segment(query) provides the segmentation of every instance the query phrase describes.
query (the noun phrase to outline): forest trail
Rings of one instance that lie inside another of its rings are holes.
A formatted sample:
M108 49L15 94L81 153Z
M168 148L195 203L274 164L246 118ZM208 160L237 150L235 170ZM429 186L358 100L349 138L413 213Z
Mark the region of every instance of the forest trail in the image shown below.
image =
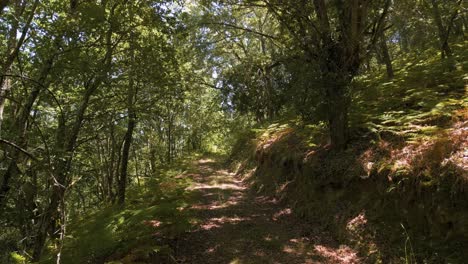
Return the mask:
M197 161L195 173L180 175L190 177L195 181L188 189L194 196L193 203L189 209L199 221L195 229L175 239L173 247L177 263L289 263L362 263L355 251L348 247L340 245L319 227L307 226L301 221L292 215L290 208L284 208L273 199L257 195L249 191L248 187L233 174L224 169L220 162L212 159L202 159Z

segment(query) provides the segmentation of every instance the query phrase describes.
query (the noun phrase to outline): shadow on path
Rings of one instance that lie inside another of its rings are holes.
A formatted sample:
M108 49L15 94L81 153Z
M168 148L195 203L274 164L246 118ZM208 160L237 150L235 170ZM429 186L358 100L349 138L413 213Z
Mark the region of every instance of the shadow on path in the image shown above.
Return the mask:
M195 183L187 188L194 196L194 203L190 208L191 212L198 220L198 225L194 230L177 238L177 244L174 249L176 262L183 263L295 263L361 263L356 252L346 246L340 246L327 234L312 226L305 227L303 223L291 214L291 209L282 207L273 199L254 195L249 192L246 185L232 174L222 168L220 164L211 159L203 159L198 161L197 172L180 176L182 177L192 177Z

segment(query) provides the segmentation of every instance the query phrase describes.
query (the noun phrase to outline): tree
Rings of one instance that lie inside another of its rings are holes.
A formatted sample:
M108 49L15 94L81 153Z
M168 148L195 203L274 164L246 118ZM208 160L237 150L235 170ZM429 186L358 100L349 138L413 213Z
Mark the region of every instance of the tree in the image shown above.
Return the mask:
M192 69L201 67L193 57L197 55L185 38L184 27L178 19L180 11L172 1L122 1L118 0L95 3L79 1L52 1L46 2L10 1L0 17L0 30L5 38L1 40L11 45L0 49L8 61L2 69L2 81L8 79L8 95L1 98L5 108L0 151L0 167L7 170L0 170L0 218L2 227L24 235L14 250L25 250L38 261L47 243L60 243L65 236L65 221L102 204L124 201L127 187L139 181L142 173L149 178L157 177L157 167L203 147L214 126L204 124L200 117L214 116L220 120L218 102L202 99L207 88L202 85L188 85L189 81L201 76ZM16 36L20 30L29 33ZM212 97L218 99L216 92Z
M91 98L98 89L107 79L112 67L112 60L114 49L119 40L113 42L112 35L115 29L115 24L112 23L116 8L120 6L118 2L110 6L109 19L107 28L103 28L103 46L105 48L97 71L91 73L90 78L83 83L84 88L80 95L81 99L76 106L72 123L67 123L66 113L62 112L59 118L58 127L56 131L56 140L54 148L54 158L52 162L54 169L52 172L52 190L48 204L40 220L33 250L33 261L39 261L41 256L43 248L47 237L47 233L51 230L55 230L60 220L59 208L64 211L65 202L64 201L65 193L70 184L70 172L75 150L82 125L85 119L86 112L89 106ZM100 10L100 6L89 6L96 10ZM106 6L101 7L106 9Z
M35 0L32 5L29 14L27 14L24 25L21 30L18 19L22 17L26 10L27 2L16 0L13 9L12 20L12 25L9 31L9 36L7 42L8 43L6 51L3 57L4 61L1 62L0 69L0 133L1 136L3 117L3 113L6 101L6 97L10 87L8 79L8 75L14 61L17 57L26 38L36 11L39 1ZM8 5L9 1L3 1L0 7L0 12ZM17 32L21 31L21 36L17 39Z
M322 0L306 1L278 1L270 0L263 2L289 32L294 40L292 44L300 48L308 61L319 64L323 90L326 98L329 130L331 146L339 150L345 148L348 137L348 109L350 101L350 85L353 79L358 73L363 58L370 49L376 44L383 29L383 24L388 13L391 1L387 0L373 3L359 0L347 1L336 1L330 2Z
M213 89L221 90L225 100L224 104L225 108L230 108L244 114L252 115L257 122L264 122L273 120L284 106L287 91L285 83L286 76L283 65L286 60L284 56L285 47L278 36L278 24L273 16L267 9L237 4L207 2L192 11L197 16L197 20L191 23L200 28L195 30L193 38L199 49L199 53L203 55L208 63L206 70L215 78L209 82L202 79L201 83ZM201 6L209 10L206 14Z
M442 59L449 58L452 56L452 51L449 45L448 41L454 25L454 20L457 18L462 0L458 0L453 8L452 13L447 20L446 25L444 25L439 5L439 1L435 0L431 0L429 9L430 8L432 12L434 22L436 25L438 32L438 34Z

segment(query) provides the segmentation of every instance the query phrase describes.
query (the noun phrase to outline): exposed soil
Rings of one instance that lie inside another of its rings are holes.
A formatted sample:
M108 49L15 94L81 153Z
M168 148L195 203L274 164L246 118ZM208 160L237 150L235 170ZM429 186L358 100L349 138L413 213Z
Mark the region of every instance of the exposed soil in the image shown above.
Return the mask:
M193 177L194 184L188 188L194 196L193 203L190 209L195 217L199 219L197 227L192 231L176 238L173 247L175 255L173 259L179 263L326 263L362 263L355 251L348 246L338 244L322 227L311 224L306 225L290 213L292 209L286 208L273 199L257 195L249 190L247 186L233 174L224 169L220 163L211 159L202 159L197 162L197 171L183 176Z

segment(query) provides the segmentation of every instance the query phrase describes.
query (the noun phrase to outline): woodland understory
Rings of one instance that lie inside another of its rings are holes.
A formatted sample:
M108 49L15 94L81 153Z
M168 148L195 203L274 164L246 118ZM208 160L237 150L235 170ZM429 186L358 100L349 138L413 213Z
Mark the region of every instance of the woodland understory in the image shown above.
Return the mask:
M211 0L0 0L0 263L397 263L466 263L468 252L468 78L467 2L462 0Z

